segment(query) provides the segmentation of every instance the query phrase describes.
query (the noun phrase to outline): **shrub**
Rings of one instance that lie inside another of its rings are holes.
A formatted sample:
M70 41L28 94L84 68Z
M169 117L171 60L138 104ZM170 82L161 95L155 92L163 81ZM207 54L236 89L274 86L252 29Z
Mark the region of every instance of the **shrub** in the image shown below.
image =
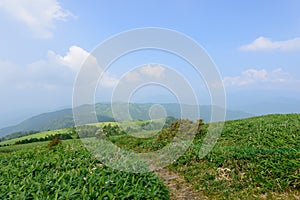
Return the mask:
M49 143L48 146L49 150L53 149L51 148L53 147L61 144L62 143L60 138L58 137L53 138Z

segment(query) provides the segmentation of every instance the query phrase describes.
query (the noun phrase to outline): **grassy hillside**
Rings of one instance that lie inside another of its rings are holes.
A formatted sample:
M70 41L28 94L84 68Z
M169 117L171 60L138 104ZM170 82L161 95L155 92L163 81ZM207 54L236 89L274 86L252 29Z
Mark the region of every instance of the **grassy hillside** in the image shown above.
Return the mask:
M1 179L0 184L0 199L138 199L168 199L168 191L161 181L156 176L151 173L141 174L133 174L117 171L106 167L92 157L86 149L82 146L80 141L73 140L69 141L63 141L63 145L58 146L50 151L44 143L37 143L27 145L25 149L8 153L2 153L7 147L0 148L0 175Z
M246 199L263 199L267 198L272 199L280 198L285 199L295 199L300 197L300 115L296 114L290 114L288 115L271 115L226 122L222 134L213 150L207 156L202 159L198 159L198 153L203 137L200 133L196 139L192 147L174 164L170 168L180 173L185 177L187 181L192 183L195 189L201 191L211 198L222 199L229 199L233 198Z
M222 133L217 143L209 154L203 158L199 158L199 151L207 130L208 124L201 125L192 145L177 161L167 168L173 172L181 174L193 189L209 199L300 199L300 114L288 114L286 115L270 115L231 121L226 122ZM3 194L0 198L15 197L23 198L25 194L37 194L39 198L47 195L67 198L98 197L102 195L107 195L108 199L115 197L121 198L125 197L129 199L142 197L149 198L168 199L168 192L159 179L151 173L137 175L118 172L105 167L98 161L92 158L82 146L78 140L65 140L62 146L50 151L46 148L47 142L22 145L15 145L7 147L0 147L1 177L5 177L0 184L0 190ZM125 149L140 152L156 151L164 146L174 137L175 124L154 136L146 139L123 135L110 136L110 140L117 145ZM20 173L27 176L31 178L21 179ZM186 187L182 185L177 185L178 191L182 191L180 187ZM127 197L128 193L133 193L134 197ZM107 123L97 125L101 127ZM112 181L107 186L107 181ZM153 196L144 196L149 194Z
M73 135L73 128L75 127L69 127L71 128L66 128L62 129L40 132L28 135L6 140L0 142L0 146L6 145L10 145L14 144L18 141L35 138L37 139L42 138L44 138L51 135L65 134L69 134ZM117 122L98 122L100 123L88 124L88 126L90 126L99 128L103 128L105 126L111 125L112 126L116 126L117 124ZM125 128L129 126L131 126L131 127L136 124L136 125L141 126L143 123L148 122L147 120L143 121L137 120L135 121L127 122L123 123L123 128ZM136 134L143 134L150 132L154 132L152 131L143 131L143 133L141 132ZM156 120L159 122L160 122L160 120Z
M193 143L186 153L182 156L173 164L169 166L170 170L182 174L195 190L199 191L210 199L274 199L278 198L283 199L295 199L300 198L300 114L289 114L287 115L270 115L226 122L222 134L217 143L210 153L205 158L199 158L199 152L203 139L206 134L207 125L203 125L201 131L197 134ZM145 139L134 138L123 135L110 138L115 144L129 150L133 150L139 152L147 152L159 149L167 143L159 140L160 136L145 140ZM167 133L163 138L166 140L172 136Z
M65 109L58 111L54 112L44 113L30 118L24 121L17 125L1 129L0 130L0 136L3 136L10 133L22 131L28 131L32 130L39 131L54 130L69 127L73 125L74 125L72 113L72 109Z
M37 133L34 134L21 137L12 139L5 141L0 142L0 145L2 145L9 144L7 145L15 144L15 142L27 139L35 138L39 139L40 138L44 138L51 135L55 135L60 134L67 133L70 131L67 129L61 129L57 130L54 130L48 131Z

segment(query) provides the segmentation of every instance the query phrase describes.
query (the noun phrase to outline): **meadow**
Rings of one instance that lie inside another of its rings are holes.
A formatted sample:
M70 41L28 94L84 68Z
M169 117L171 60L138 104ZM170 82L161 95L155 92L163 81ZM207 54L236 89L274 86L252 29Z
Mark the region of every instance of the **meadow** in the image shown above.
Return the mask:
M69 129L61 129L57 130L51 130L43 132L41 132L33 134L20 137L0 142L0 145L12 145L19 141L29 139L35 138L38 139L48 137L46 136L61 134L69 132Z
M168 199L168 191L161 180L155 175L150 173L140 174L134 174L114 170L103 165L96 159L91 156L89 152L85 149L80 140L68 140L50 150L45 143L36 143L30 146L22 146L27 148L21 150L8 152L3 149L12 147L2 147L0 156L1 164L0 175L1 179L0 184L0 199Z
M208 199L300 199L300 114L294 114L281 115L268 115L226 122L221 135L217 143L209 154L203 158L199 158L199 151L207 131L208 124L198 121L197 127L199 128L191 146L178 160L164 169L183 177L185 182L191 186L193 191ZM48 149L49 142L40 142L21 145L12 145L5 147L0 147L1 168L0 173L0 199L118 199L167 199L181 194L170 194L170 188L166 187L166 182L152 172L139 174L129 173L111 169L93 157L82 144L82 140L73 139L71 140L63 140L61 145L56 146L52 149ZM148 138L138 138L124 134L114 134L108 136L111 142L124 149L136 152L148 152L160 149L169 143L176 133L176 126L178 129L178 122L174 122L163 130ZM186 187L181 181L176 187L178 192L182 191L179 187ZM95 136L86 140L96 141ZM108 124L97 124L98 128Z

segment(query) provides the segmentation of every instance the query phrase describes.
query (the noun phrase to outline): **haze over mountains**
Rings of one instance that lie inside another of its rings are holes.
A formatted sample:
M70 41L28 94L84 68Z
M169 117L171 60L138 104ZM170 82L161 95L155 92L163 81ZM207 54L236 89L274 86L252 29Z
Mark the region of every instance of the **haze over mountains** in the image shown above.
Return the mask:
M71 108L67 108L61 110L40 114L27 119L16 125L7 127L0 129L0 137L14 132L35 130L36 131L41 131L59 129L69 127L74 125L72 109ZM135 103L130 105L130 113L133 120L139 120L137 119L145 120L150 119L149 114L149 110L154 103ZM114 120L111 109L111 104L107 103L99 103L95 105L97 116L99 121L112 121ZM161 105L165 108L167 116L172 116L178 118L181 116L180 111L180 105L175 103L165 103ZM235 110L226 110L226 120L236 119L249 117L254 115L249 113L241 111ZM200 114L201 118L207 122L211 121L211 106L207 105L202 105L204 106L199 106ZM213 108L220 112L223 109L216 107ZM190 109L194 109L194 107L190 105Z
M242 110L246 112L253 113L256 115L260 115L276 113L300 113L300 101L298 100L281 97L281 98L274 99L272 102L266 101L259 102L255 102L251 104L247 104L242 106L237 107L236 109Z
M295 113L300 113L300 100L299 93L294 93L287 91L282 95L277 94L276 91L256 90L249 92L243 92L231 93L227 94L227 105L230 109L239 110L250 113L256 115L276 114ZM237 98L239 94L241 97Z
M240 92L241 98L236 98L237 94L233 95L231 94L227 95L228 101L226 120L236 119L259 115L281 113L300 113L300 100L295 97L288 95L291 97L281 97L274 94L272 99L266 97L272 94L260 93L249 93L247 94ZM0 137L13 132L33 130L43 131L50 129L58 129L68 127L74 125L71 106L65 106L57 109L48 111L38 115L40 109L34 110L30 112L21 111L17 114L14 118L8 114L0 120ZM136 103L131 105L131 114L134 119L149 119L148 111L152 104L150 103ZM111 114L110 104L106 103L98 103L96 106L96 110L99 121L109 121L113 120L112 113ZM176 117L179 117L179 104L173 103L162 103L166 110L168 115ZM207 105L205 106L200 106L201 116L206 122L210 121L210 113L211 107ZM247 98L247 102L243 100Z

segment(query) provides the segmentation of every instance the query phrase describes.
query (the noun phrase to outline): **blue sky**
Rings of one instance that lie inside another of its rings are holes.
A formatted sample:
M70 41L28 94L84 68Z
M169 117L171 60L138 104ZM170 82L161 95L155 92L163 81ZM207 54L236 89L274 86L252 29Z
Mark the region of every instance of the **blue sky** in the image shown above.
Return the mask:
M33 114L56 109L60 107L72 104L72 90L74 81L82 62L90 52L100 43L111 36L130 29L149 27L160 27L176 30L192 38L203 46L217 66L225 85L229 106L245 105L261 101L272 100L276 97L300 100L300 57L300 1L296 0L292 1L216 1L168 0L88 1L54 0L34 1L12 0L0 2L0 23L1 27L0 38L0 84L1 100L0 127L16 122ZM118 73L118 64L107 74L107 86L98 96L102 97L109 94L114 82L119 81L121 69ZM153 57L154 63L161 58L150 53ZM187 71L186 76L194 76ZM149 56L143 60L149 62Z

